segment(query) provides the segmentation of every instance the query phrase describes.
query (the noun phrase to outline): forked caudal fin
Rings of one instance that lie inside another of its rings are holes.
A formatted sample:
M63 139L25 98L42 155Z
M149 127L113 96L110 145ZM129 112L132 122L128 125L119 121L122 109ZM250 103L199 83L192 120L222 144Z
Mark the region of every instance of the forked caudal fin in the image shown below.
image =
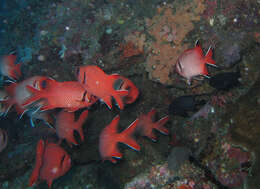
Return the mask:
M113 96L119 108L122 110L124 109L124 106L123 97L128 95L128 91L126 90L118 90L118 92L117 90Z
M168 135L169 133L168 129L165 127L164 126L169 119L169 116L166 116L160 119L160 120L156 122L156 127L154 128L163 134Z
M101 99L101 101L103 101L111 111L112 108L112 105L111 96L107 96Z
M216 67L217 67L215 62L212 58L213 54L212 46L211 48L210 46L205 56L205 60L206 64Z
M83 124L88 116L88 110L84 110L81 114L77 122L77 129L81 138L81 141L84 141L84 136L82 128Z
M114 92L113 96L118 106L121 110L124 109L123 97L128 95L128 91L126 90L122 90L118 91L115 91L115 94ZM111 96L105 96L107 97L103 97L102 100L108 107L110 109L112 109L112 100Z
M129 127L124 130L120 135L120 142L124 143L125 144L131 148L137 151L140 151L140 146L133 137L133 133L134 133L137 126L139 122L139 119L137 119L129 125Z

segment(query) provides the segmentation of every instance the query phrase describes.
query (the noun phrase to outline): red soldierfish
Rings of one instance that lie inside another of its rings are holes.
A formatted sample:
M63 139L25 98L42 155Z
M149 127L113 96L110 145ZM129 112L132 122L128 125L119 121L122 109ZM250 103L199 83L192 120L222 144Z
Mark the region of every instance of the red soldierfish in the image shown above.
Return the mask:
M41 89L41 87L40 83L47 80L51 80L50 78L41 76L33 76L35 77L31 77L19 83L13 83L6 87L5 88L5 89L9 95L9 99L7 100L7 104L10 106L15 105L15 108L18 114L22 114L25 110L27 107L24 105L23 104L27 98L28 98L33 94L25 87L27 86L31 86L38 89Z
M117 103L117 104L121 110L124 108L123 97L128 95L128 91L126 90L115 90L114 88L114 84L116 80L113 75L107 75L103 70L96 66L92 65L87 65L89 66L82 66L79 68L78 75L78 81L83 84L84 88L92 95L96 96L100 99L111 109L112 107L112 103L111 98L114 97L114 98Z
M108 126L105 127L102 131L99 138L99 151L101 156L103 160L109 160L114 163L116 163L116 159L113 158L122 158L122 153L120 153L118 148L117 143L123 143L127 145L135 150L139 151L140 150L140 146L139 145L132 136L134 132L139 120L137 118L130 126L120 133L118 133L117 128L120 119L119 115L117 115Z
M206 65L206 64L210 65L215 66L215 62L212 58L212 56L213 52L211 46L204 57L202 49L198 42L196 42L196 46L183 52L178 59L176 65L176 69L179 74L187 79L189 85L192 79L192 78L199 75L204 75L202 76L208 77L208 71Z
M77 131L79 134L81 138L81 142L82 140L83 142L84 138L82 127L84 122L88 115L88 110L83 111L78 119L79 120L75 120L75 113L73 112L67 112L67 111L63 109L58 114L56 118L56 124L55 126L57 134L60 139L65 139L71 147L73 143L74 144L78 144L75 139L74 136L74 131Z
M139 118L139 122L137 128L137 129L140 134L140 135L145 136L153 140L154 141L158 140L157 139L154 133L153 134L153 129L157 130L162 133L166 135L170 134L169 133L168 129L164 127L165 123L169 120L169 116L166 116L160 119L159 121L155 122L154 119L156 111L157 110L153 109L147 114L142 114Z
M57 144L53 143L49 143L42 140L40 140L37 145L36 160L35 166L29 180L29 186L33 186L38 180L41 181L45 180L47 183L49 187L51 187L53 180L54 180L62 176L66 173L68 172L71 167L71 159L67 152Z
M27 79L19 83L12 83L8 86L5 87L5 90L9 96L6 100L2 102L4 106L3 105L3 110L5 110L6 111L1 114L5 115L13 105L14 105L16 112L20 115L20 119L22 117L25 112L30 118L31 124L34 128L33 119L38 119L43 120L46 124L51 125L53 124L53 120L51 116L46 112L38 112L39 108L44 104L41 102L34 103L33 106L27 106L23 105L23 104L27 98L29 98L32 94L26 87L26 86L30 86L39 89L41 89L41 84L42 82L47 80L51 80L50 78L41 76L35 76Z
M42 111L48 110L56 108L65 108L69 111L75 111L81 108L88 107L90 106L98 100L95 97L91 96L91 100L87 99L86 101L87 92L82 85L78 82L74 81L70 81L60 82L53 80L49 80L44 82L43 81L41 89L38 89L28 85L27 88L32 94L32 96L26 100L23 104L23 106L26 106L39 100L44 100L44 104L41 108Z

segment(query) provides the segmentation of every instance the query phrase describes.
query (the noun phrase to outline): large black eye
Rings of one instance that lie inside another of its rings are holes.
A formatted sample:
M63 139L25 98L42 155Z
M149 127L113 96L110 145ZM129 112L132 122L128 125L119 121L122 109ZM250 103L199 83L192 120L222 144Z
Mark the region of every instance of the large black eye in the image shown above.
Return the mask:
M120 90L124 82L124 80L120 78L116 80L115 81L113 85L113 88L116 90Z
M46 89L47 85L47 81L45 80L43 80L40 84L41 89Z

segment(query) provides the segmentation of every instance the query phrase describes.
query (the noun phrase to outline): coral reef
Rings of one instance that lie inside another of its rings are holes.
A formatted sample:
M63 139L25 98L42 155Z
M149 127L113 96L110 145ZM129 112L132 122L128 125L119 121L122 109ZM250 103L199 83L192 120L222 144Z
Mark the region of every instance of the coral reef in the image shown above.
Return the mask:
M192 1L175 1L171 6L167 5L163 7L158 8L158 14L151 19L147 18L146 21L146 25L148 32L156 41L151 41L148 47L149 54L146 61L146 69L149 73L149 78L164 84L172 84L172 81L170 77L170 73L174 71L176 62L179 55L190 46L194 43L189 43L185 42L186 35L193 30L195 26L195 22L200 20L200 14L205 10L204 1L198 0Z
M130 57L138 55L143 54L144 50L144 47L146 38L145 34L140 33L142 32L135 31L124 37L125 43L121 43L119 46L119 50L123 52L122 53L120 57L121 62L123 59L130 58Z
M69 1L53 0L40 1L34 0L13 1L3 0L0 4L0 40L0 55L6 55L15 50L19 59L27 63L22 65L23 79L38 75L49 76L59 81L75 80L75 67L92 64L100 67L109 74L117 73L131 79L140 91L137 101L133 104L127 106L124 111L113 110L108 111L103 103L97 103L89 109L89 117L83 127L85 141L71 148L64 143L60 144L72 156L73 168L65 175L53 183L53 189L76 188L82 189L91 188L115 189L126 188L133 189L143 188L174 189L190 188L209 189L223 188L241 185L246 188L255 189L259 184L260 163L259 138L259 77L260 43L259 18L260 2L252 0L238 0L234 1L216 0L143 0L139 1L125 0L73 0ZM191 116L184 118L177 115L170 115L170 119L166 126L169 131L169 136L162 136L155 132L159 141L153 142L143 137L136 137L141 147L141 151L137 153L126 149L124 145L119 144L119 148L124 154L124 158L115 165L108 162L101 162L98 150L98 138L102 130L116 114L120 114L122 125L119 130L124 130L123 126L128 124L142 113L149 111L152 107L158 110L159 117L169 113L167 107L176 96L205 94L206 105ZM7 117L1 117L1 128L8 133L8 146L1 152L0 163L0 189L17 188L26 189L34 161L35 145L39 139L55 138L55 133L40 121L35 121L36 128L30 128L30 118L25 114L20 120L11 110ZM227 91L219 91L212 87L207 79L200 81L195 79L191 86L183 82L181 77L175 73L176 60L185 49L194 47L194 43L198 38L203 43L203 53L209 46L213 46L213 57L218 68L207 67L211 76L240 70L242 77L238 79L241 84ZM47 184L41 183L38 188L47 188ZM4 79L0 78L1 84L6 85ZM75 112L76 120L80 112ZM79 139L78 133L75 137Z
M168 165L167 163L163 164L159 164L151 167L151 169L145 172L147 173L139 175L138 175L130 182L126 184L124 188L127 189L136 189L149 188L153 189L157 188L166 189L182 189L185 185L189 188L205 188L206 186L214 188L215 186L214 184L206 182L202 180L198 180L203 176L203 171L195 167L191 164L186 162L187 163L182 164L181 168L179 171L175 171L169 170Z

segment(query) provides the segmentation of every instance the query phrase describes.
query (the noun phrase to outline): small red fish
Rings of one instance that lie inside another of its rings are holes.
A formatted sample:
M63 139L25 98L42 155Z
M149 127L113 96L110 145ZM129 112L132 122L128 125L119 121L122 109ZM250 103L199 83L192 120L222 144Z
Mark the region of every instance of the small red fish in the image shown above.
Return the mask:
M0 152L1 152L6 148L8 141L8 135L6 131L0 128Z
M187 79L189 85L193 77L201 75L208 77L208 71L206 65L206 64L211 65L216 67L215 62L212 58L213 52L211 46L204 57L202 49L198 42L196 42L196 44L194 48L190 49L187 50L182 53L178 59L176 65L176 69L179 74Z
M83 142L84 138L82 127L84 122L88 115L88 110L83 111L78 119L79 120L75 120L75 116L74 112L68 112L65 110L61 110L61 112L59 112L56 118L56 124L55 126L57 134L60 139L66 139L66 140L71 147L73 143L74 144L78 144L75 139L74 136L74 131L77 131L79 134L81 138L81 142L82 140Z
M100 135L99 140L99 151L101 156L103 160L109 160L114 163L116 163L116 159L113 158L122 158L122 153L120 153L118 148L117 143L123 143L127 145L131 148L135 150L140 151L140 147L139 145L132 136L134 132L139 120L137 118L132 124L131 122L130 126L120 133L118 133L117 129L120 118L118 114L112 121L112 122L103 129Z
M15 64L16 59L16 55L7 55L3 57L2 58L0 61L0 72L2 75L12 79L16 80L20 78L22 74L21 73L21 63L17 64Z
M169 133L168 129L164 127L164 124L169 120L169 116L166 116L160 119L159 121L155 122L154 123L154 119L156 111L157 110L153 109L147 114L142 114L139 118L139 122L137 127L138 133L139 131L142 136L145 136L155 141L157 140L157 138L153 132L153 129L155 129L162 133L166 135L170 134Z
M37 145L36 160L35 166L29 180L29 186L33 186L38 180L41 181L46 181L49 187L51 187L53 180L54 180L64 175L64 174L68 172L71 167L71 159L67 152L57 144L53 143L44 142L43 140L40 140Z
M50 126L53 125L53 119L50 114L47 113L49 112L42 112L38 111L41 106L44 105L40 102L35 103L31 106L24 106L23 104L27 98L28 98L33 94L25 87L28 85L38 89L41 89L41 84L42 82L47 80L51 80L50 78L41 76L36 76L29 78L19 83L12 83L8 86L5 87L5 90L8 95L8 98L4 101L1 103L3 104L2 109L2 115L6 115L13 105L16 111L20 116L20 119L25 113L30 117L31 125L33 128L34 126L33 119L43 120L46 124Z
M129 104L133 103L137 99L139 95L139 91L137 87L136 87L132 81L124 77L119 75L120 74L112 74L116 80L114 84L114 88L117 90L126 90L128 91L128 95L123 97L123 101L125 104ZM120 84L118 85L120 86L116 86L116 83Z
M112 103L111 98L114 97L114 98L117 103L117 104L121 110L124 108L124 104L122 99L123 97L128 95L128 91L126 90L115 90L114 88L114 84L116 80L113 75L107 75L103 70L98 67L93 65L88 65L90 66L82 66L79 68L78 75L78 81L83 84L84 88L91 94L98 97L100 99L111 109L112 107Z
M41 85L41 89L38 89L29 85L28 84L27 88L33 95L29 98L23 103L23 107L31 104L39 100L43 100L44 101L44 105L42 106L40 110L44 111L56 108L65 108L69 111L75 111L81 108L88 107L95 103L98 100L93 96L91 96L91 99L87 99L87 92L82 85L78 82L74 81L70 81L60 82L53 80L47 80L49 81L42 82Z
M32 93L28 90L27 90L26 86L31 86L40 89L41 85L39 84L44 81L49 80L49 78L40 76L36 76L29 78L19 83L13 83L8 86L5 87L5 91L9 94L9 99L7 100L7 104L9 104L9 106L15 105L15 108L18 114L22 114L27 107L24 104L23 106L24 101L32 95Z

